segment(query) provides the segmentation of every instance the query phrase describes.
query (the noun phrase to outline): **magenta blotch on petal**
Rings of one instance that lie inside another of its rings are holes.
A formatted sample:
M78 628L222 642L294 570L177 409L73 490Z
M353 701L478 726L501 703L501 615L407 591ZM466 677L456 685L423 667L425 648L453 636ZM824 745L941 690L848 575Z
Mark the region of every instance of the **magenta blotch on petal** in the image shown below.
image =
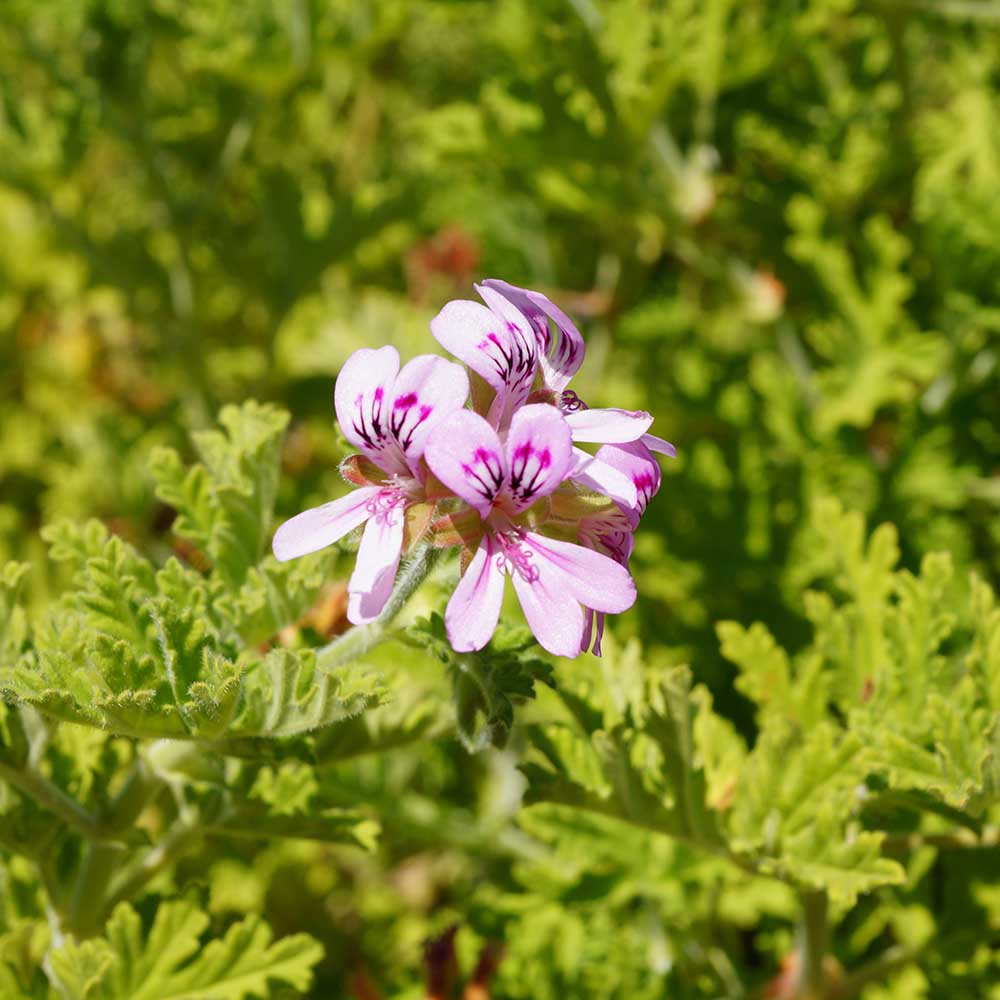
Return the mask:
M565 313L541 293L515 286L498 279L485 279L480 289L480 294L484 294L482 289L489 289L500 294L517 308L529 321L537 339L539 361L546 387L557 392L561 391L579 369L584 359L585 345L583 338L574 324ZM550 318L556 329L557 336L553 337L549 322Z
M405 471L406 466L390 433L389 418L392 392L399 369L399 354L393 346L388 346L378 349L360 349L348 358L338 376L335 387L334 399L337 418L346 439L387 472Z
M545 404L533 404L519 409L512 419L506 443L506 454L509 473L508 488L516 512L527 508L539 498L551 494L563 481L573 463L571 435L565 420L555 407Z
M456 495L485 516L505 485L508 473L504 450L497 433L484 418L468 410L454 412L447 422L434 430L429 437L425 449L425 458L433 474Z
M415 472L429 435L435 426L464 406L469 390L468 375L460 365L432 355L423 355L414 358L403 367L396 378L391 396L388 419L389 429L404 455L411 469Z

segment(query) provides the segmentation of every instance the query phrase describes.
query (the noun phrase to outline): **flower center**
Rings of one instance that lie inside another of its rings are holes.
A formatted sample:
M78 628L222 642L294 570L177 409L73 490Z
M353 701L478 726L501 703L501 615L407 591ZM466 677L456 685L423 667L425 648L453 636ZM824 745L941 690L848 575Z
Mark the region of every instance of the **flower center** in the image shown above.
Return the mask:
M523 543L523 535L516 531L499 533L494 537L501 551L496 558L496 565L498 569L512 574L516 572L527 582L532 583L538 580L540 575L538 567L532 562L533 551Z
M379 491L366 505L370 518L374 519L376 523L385 526L394 526L397 522L398 512L406 506L408 497L404 489L398 486L390 486Z

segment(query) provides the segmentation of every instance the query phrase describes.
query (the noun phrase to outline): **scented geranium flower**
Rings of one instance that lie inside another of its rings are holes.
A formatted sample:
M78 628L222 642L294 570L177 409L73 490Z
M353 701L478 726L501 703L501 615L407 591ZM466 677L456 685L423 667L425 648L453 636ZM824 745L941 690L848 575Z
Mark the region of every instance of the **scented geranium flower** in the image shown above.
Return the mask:
M630 507L619 504L610 505L603 510L586 513L579 521L579 538L582 544L608 555L623 567L627 567L634 547L634 533L649 502L659 489L661 482L661 473L656 458L641 440L615 445L605 445L597 452L597 457L626 476L635 486L637 497L636 504ZM581 651L586 651L593 637L593 654L600 656L605 620L604 611L588 608L585 628L581 642Z
M392 591L402 551L407 510L425 502L426 468L422 460L427 440L434 428L463 409L468 393L468 376L462 367L437 356L418 356L401 368L397 349L388 346L378 349L362 349L352 354L341 370L335 388L335 413L344 435L362 454L347 460L341 470L358 487L347 496L299 514L280 526L273 540L274 555L282 562L323 548L365 523L353 573L348 584L348 617L355 625L377 618Z
M585 352L584 340L570 318L544 295L492 278L475 287L486 305L464 300L448 303L430 325L437 341L484 379L496 393L485 416L502 434L515 410L527 400L556 404L566 419L575 443L621 443L643 438L650 447L672 453L672 445L646 433L653 422L650 413L613 408L590 409L567 385L582 363ZM594 455L574 446L570 477L627 505L635 504L634 490L629 481Z
M485 279L482 286L498 293L517 308L528 320L539 342L540 366L544 387L552 396L551 400L564 414L573 431L573 441L603 443L626 443L640 439L649 450L676 457L675 447L665 440L647 432L653 419L646 411L631 411L615 408L591 408L567 386L582 364L585 348L582 336L566 314L541 293L515 286L498 279ZM553 338L550 325L555 325L558 336Z
M478 545L447 607L445 621L450 642L457 651L479 650L489 641L498 622L506 576L510 576L529 625L541 645L554 654L573 657L581 651L585 607L607 612L621 612L633 604L636 590L627 570L612 558L593 549L544 536L524 523L528 509L557 490L574 465L570 428L555 406L529 403L514 412L504 442L490 422L472 411L459 411L429 436L424 457L436 477L479 514Z

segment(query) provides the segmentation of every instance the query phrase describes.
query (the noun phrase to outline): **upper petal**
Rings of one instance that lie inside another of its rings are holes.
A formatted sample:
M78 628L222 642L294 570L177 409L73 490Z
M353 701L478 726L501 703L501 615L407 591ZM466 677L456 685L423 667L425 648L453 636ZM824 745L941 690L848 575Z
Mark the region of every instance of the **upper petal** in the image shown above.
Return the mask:
M541 293L515 286L498 279L486 279L481 285L501 294L519 310L530 322L539 344L539 361L546 386L556 391L561 391L579 369L584 359L585 345L583 338L574 324L564 312ZM553 338L549 318L554 323L557 335Z
M399 369L399 354L393 346L386 346L378 349L363 348L353 353L346 361L337 378L334 396L337 419L346 438L356 447L387 471L404 471L405 467L389 427L390 399Z
M574 441L604 443L630 442L639 439L651 425L654 418L646 411L631 411L615 408L588 408L565 414L565 418L571 429Z
M433 429L426 442L424 456L433 474L458 497L477 509L484 517L507 480L507 466L502 446L497 433L484 418L468 410L457 410L443 423Z
M651 498L657 493L661 483L661 471L656 459L641 440L621 444L605 445L598 449L596 459L618 471L632 482L636 490L636 499L633 509L640 514L644 512Z
M527 320L508 304L495 311L472 301L458 300L447 303L431 323L432 333L441 345L480 375L497 393L523 401L529 393L537 361L537 347Z
M433 355L421 355L412 359L400 370L395 380L389 412L389 428L413 469L424 451L428 435L438 423L464 406L469 392L468 375L462 366Z
M446 608L445 621L449 641L456 651L465 652L481 649L491 638L496 628L501 608L506 573L496 562L493 544L490 536L485 536L458 584Z
M404 524L404 510L401 504L389 510L380 512L370 518L365 528L357 554L354 570L348 584L349 601L348 618L355 624L362 624L376 618L382 610L392 591L398 568L402 547Z
M336 541L368 518L371 514L368 505L379 491L379 487L366 487L354 490L345 497L305 511L295 516L281 525L273 538L272 547L275 557L282 562L319 550Z
M533 532L528 532L523 543L533 551L535 564L544 575L557 576L566 592L587 607L600 611L616 613L626 610L634 603L636 595L635 585L627 569L610 557L579 545L545 537Z
M549 495L562 483L573 464L573 454L571 434L568 424L556 407L546 404L532 404L521 408L514 414L505 445L509 476L509 490L517 510L524 510L540 497Z

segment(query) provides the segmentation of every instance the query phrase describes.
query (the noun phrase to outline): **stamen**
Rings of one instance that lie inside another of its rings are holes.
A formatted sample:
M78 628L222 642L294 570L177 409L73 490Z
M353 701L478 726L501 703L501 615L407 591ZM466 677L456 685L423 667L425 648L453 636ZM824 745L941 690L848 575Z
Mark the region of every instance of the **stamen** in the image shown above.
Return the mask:
M404 508L408 499L404 490L397 486L392 486L380 491L365 504L370 517L375 519L378 524L385 526L394 526L397 522L397 512Z
M498 569L511 573L515 572L528 583L534 583L540 578L540 572L537 566L531 562L534 553L529 547L523 544L523 535L519 532L514 531L496 534L495 539L502 551L497 555L495 564Z

